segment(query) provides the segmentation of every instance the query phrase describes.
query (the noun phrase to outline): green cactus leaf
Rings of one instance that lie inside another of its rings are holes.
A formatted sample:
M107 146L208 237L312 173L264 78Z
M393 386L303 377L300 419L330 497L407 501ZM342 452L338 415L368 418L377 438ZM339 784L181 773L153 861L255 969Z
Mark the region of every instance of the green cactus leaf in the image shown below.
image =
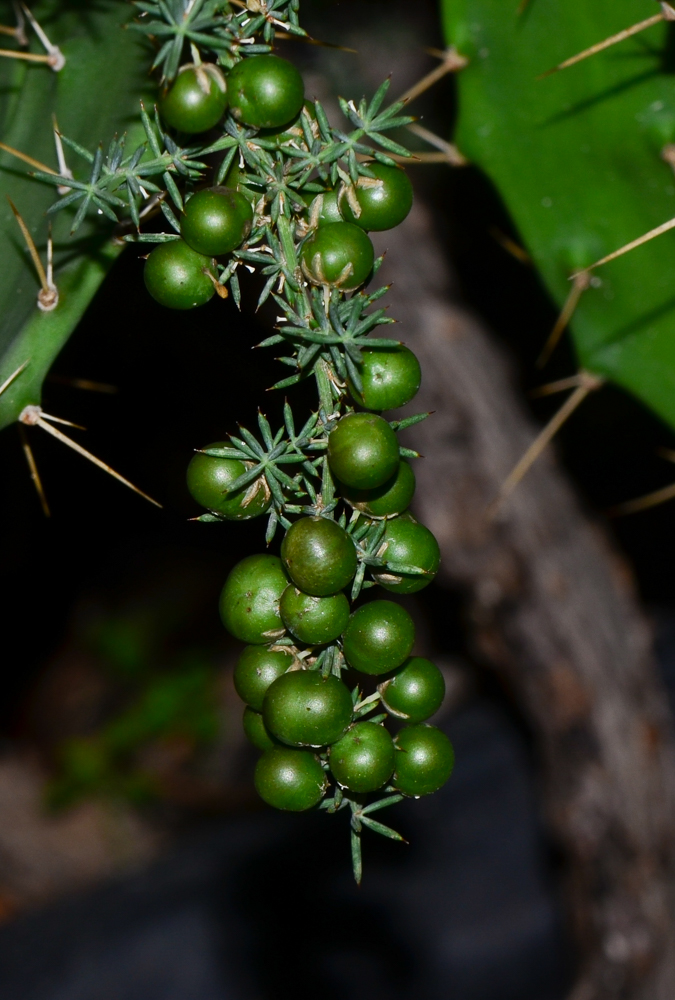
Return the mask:
M43 0L30 7L52 43L59 46L67 61L59 73L42 64L0 58L0 141L56 170L57 165L52 120L54 114L63 133L90 149L118 132L142 139L139 117L139 97L148 91L147 54L137 34L123 29L134 9L120 0ZM55 282L59 291L59 304L50 314L37 310L39 282L7 198L17 206L45 262L47 237L47 210L57 197L55 189L28 176L31 168L4 150L0 159L0 386L23 362L30 362L0 398L0 429L14 422L26 404L39 405L43 380L124 244L113 241L110 225L103 227L94 215L71 240L69 235L73 214L66 210L53 217ZM45 52L35 34L29 31L31 52ZM71 154L67 160L77 178L82 167Z
M446 37L471 63L458 74L460 109L456 139L461 150L490 177L497 188L552 297L561 306L570 291L569 276L675 216L675 184L672 168L662 159L662 148L675 140L675 96L665 22L572 67L542 79L537 78L563 60L658 11L641 0L616 0L612 3L588 3L583 0L533 0L520 16L516 0L442 0ZM580 367L623 386L675 427L675 233L670 232L596 271L598 280L584 293L570 327Z

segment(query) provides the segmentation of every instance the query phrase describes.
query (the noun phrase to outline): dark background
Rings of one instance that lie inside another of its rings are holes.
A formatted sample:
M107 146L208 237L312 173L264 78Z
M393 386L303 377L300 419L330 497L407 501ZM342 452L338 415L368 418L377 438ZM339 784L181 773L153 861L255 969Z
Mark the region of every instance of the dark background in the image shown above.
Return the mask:
M409 997L455 1000L550 1000L563 994L572 966L555 887L556 862L539 824L530 739L514 708L467 649L459 596L434 585L425 594L424 612L432 646L441 657L461 657L474 671L475 695L443 723L456 745L459 766L449 787L432 799L399 807L397 821L413 846L366 841L366 884L359 893L350 882L345 825L322 816L287 818L261 812L182 822L173 852L148 871L16 920L0 933L0 980L5 995L28 1000L220 998ZM183 629L202 643L225 647L216 595L233 563L264 546L259 522L228 527L189 522L198 512L187 494L183 476L193 448L222 438L240 422L252 426L259 406L276 422L283 399L264 390L282 375L271 350L251 350L269 331L270 315L254 316L255 282L244 288L244 313L217 300L192 313L173 313L155 304L145 292L137 250L131 247L119 261L55 366L57 376L93 379L119 387L115 395L82 392L54 380L45 384L44 409L88 427L72 435L165 506L160 512L37 430L28 431L53 515L43 518L14 427L0 435L2 557L6 569L0 733L8 745L27 739L26 706L46 664L67 640L77 606L93 594L113 608L164 578L171 580L172 598L190 605ZM456 270L462 296L506 345L516 361L523 390L576 371L572 350L564 343L542 377L533 364L556 315L533 270L509 256L493 237L494 227L518 239L489 183L475 170L417 166L410 169L419 196L433 203L438 233ZM557 450L590 510L596 512L665 484L675 475L655 450L674 443L666 428L628 396L608 386L588 399L559 436ZM412 82L405 74L433 67L422 46L442 46L433 3L401 4L316 1L303 22L316 37L359 48L360 56L296 45L285 53L333 80L366 80L371 50L384 70L394 69L393 95ZM643 599L661 624L663 663L671 657L669 610L675 596L673 507L666 506L609 525L633 570ZM447 79L414 107L429 128L448 136L454 109L453 83ZM557 397L531 404L541 422L559 406ZM292 393L295 412L306 413L312 398L303 390ZM413 70L401 58L407 44Z

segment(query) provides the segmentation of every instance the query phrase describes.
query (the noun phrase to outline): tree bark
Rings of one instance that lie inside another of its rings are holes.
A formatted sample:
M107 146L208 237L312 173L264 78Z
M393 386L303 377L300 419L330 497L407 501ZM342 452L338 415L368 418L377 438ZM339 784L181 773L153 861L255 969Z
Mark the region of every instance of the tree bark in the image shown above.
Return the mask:
M628 569L615 550L606 530L585 512L548 449L492 520L485 513L504 479L537 432L514 387L508 361L481 324L459 304L428 210L418 206L403 225L378 242L390 250L380 275L395 284L390 294L391 314L403 323L394 331L417 353L424 377L414 410L434 410L433 417L409 432L409 440L427 459L416 464L418 480L416 511L438 538L442 552L442 579L467 593L475 641L484 659L508 682L538 746L545 815L566 860L566 896L580 954L579 974L570 1000L671 1000L675 994L674 925L675 751L667 700L655 667L650 629L640 608Z

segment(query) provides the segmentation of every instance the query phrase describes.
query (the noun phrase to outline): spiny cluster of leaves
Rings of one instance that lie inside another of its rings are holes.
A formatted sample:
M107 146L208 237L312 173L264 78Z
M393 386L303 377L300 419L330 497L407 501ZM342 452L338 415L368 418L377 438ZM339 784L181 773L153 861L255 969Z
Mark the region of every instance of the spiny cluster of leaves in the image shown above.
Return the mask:
M292 525L287 515L333 516L340 501L325 453L329 434L339 415L333 411L328 418L322 408L312 415L297 434L291 407L287 401L284 406L284 425L274 434L266 417L260 412L258 418L261 440L244 427L239 428L240 436L230 435L231 447L216 446L203 449L203 453L218 458L238 459L247 465L247 470L230 487L231 494L255 484L261 484L273 498L266 534L267 543L271 543L279 523L286 530ZM348 519L344 509L338 522L351 534L355 544L359 565L352 587L351 598L355 599L363 588L373 586L373 581L364 581L366 570L387 568L391 573L412 573L421 572L417 567L396 563L379 555L385 529L385 519L368 517L355 508ZM407 428L426 418L427 414L420 414L389 423L395 431ZM225 520L214 512L202 515L198 520L207 521ZM282 468L288 465L300 466L300 470L292 477ZM401 447L401 457L419 457L417 452ZM311 481L320 477L320 485ZM320 378L325 381L325 369ZM339 668L333 671L339 676Z
M181 64L186 42L207 54L213 53L221 65L229 69L237 62L243 49L248 56L270 52L276 33L279 28L290 35L307 36L298 21L299 0L247 0L247 4L237 0L230 3L219 0L134 0L134 4L142 13L134 27L157 42L159 46L152 66L153 70L161 67L161 82L174 80ZM263 43L257 42L255 37L262 34ZM244 10L233 11L233 6Z
M308 283L300 264L304 243L314 232L311 204L318 195L339 188L351 202L360 177L375 177L368 163L395 164L391 156L406 157L412 154L387 134L410 123L402 101L385 106L390 81L384 81L370 101L339 101L345 124L334 128L319 101L306 102L297 120L279 135L241 125L230 113L223 118L222 134L209 142L183 146L164 128L159 113L140 107L146 140L129 150L124 137L115 137L106 149L88 150L64 136L64 143L90 165L87 179L35 172L40 181L69 189L49 210L75 209L72 228L74 233L90 210L127 229L125 240L138 243L160 243L180 238L179 216L190 196L204 181L236 187L249 196L255 207L253 224L246 241L212 274L224 298L228 289L238 307L242 296L237 272L244 266L264 279L257 306L271 298L280 310L275 333L257 346L284 346L280 362L293 370L274 387L283 390L310 376L317 382L318 407L298 430L291 406L285 403L283 425L275 432L264 415L258 414L259 437L242 427L226 447L205 449L207 455L242 460L246 469L230 492L261 485L272 499L266 537L269 544L279 525L289 529L292 515L317 515L337 519L354 540L358 561L351 597L375 583L365 573L384 569L397 573L420 573L420 568L386 561L383 543L386 522L344 505L341 509L326 455L328 436L340 418L352 409L347 388L362 389L359 367L362 347L394 347L399 341L369 336L377 327L393 323L379 303L388 288L352 291ZM241 59L269 51L278 28L287 34L304 35L298 23L298 0L232 0L233 5L212 0L134 0L141 14L136 27L156 43L154 67L160 70L162 85L176 77L189 43L195 64L209 57L228 70ZM400 835L372 819L369 814L402 798L389 788L386 797L367 806L339 790L321 806L331 812L351 807L354 872L360 880L360 833L363 825L396 840ZM317 652L295 650L309 668L339 677L346 664L338 641ZM376 710L378 694L362 699L357 688L353 693L355 719ZM141 232L143 221L160 209L168 223L170 232ZM423 414L390 424L396 431L425 418ZM279 636L278 645L294 645L291 637ZM200 520L220 520L216 513L206 513ZM403 457L416 457L417 453L401 447Z
M373 176L363 156L391 165L390 153L407 156L410 152L385 134L410 122L401 102L383 107L390 81L385 81L370 101L339 101L348 127L332 127L320 102L306 102L298 121L283 134L270 136L240 125L230 114L224 119L222 136L210 143L181 147L163 126L159 114L140 107L146 141L128 151L124 136L113 138L107 149L88 150L63 135L63 142L91 166L87 180L36 171L35 178L70 190L50 207L51 213L78 205L71 230L74 234L89 210L97 210L116 224L130 219L136 231L123 237L130 242L155 243L178 239L184 202L211 171L217 184L226 182L246 192L255 201L254 225L245 243L217 268L221 290L228 286L238 307L242 299L237 270L244 265L266 279L258 300L259 307L271 296L281 311L276 332L258 346L284 345L288 351L278 359L294 372L273 387L282 390L311 375L317 380L319 409L296 435L291 407L285 408L285 426L274 435L264 417L259 418L261 441L242 428L230 448L217 450L218 456L242 459L250 468L232 487L235 491L262 477L274 501L266 535L270 542L278 524L289 527L288 514L313 512L330 516L337 503L328 467L322 459L329 431L347 409L347 380L360 390L359 360L362 347L392 347L399 341L369 336L376 327L394 322L381 307L375 307L388 288L352 293L309 285L300 268L302 245L313 233L307 208L315 196L341 185L350 193L360 176ZM175 52L182 53L185 41L218 54L219 60L240 58L235 32L246 32L249 38L285 17L297 30L297 4L277 0L267 5L251 0L246 13L232 14L224 3L157 0L139 4L144 14L142 29L159 38L169 35L158 54L165 78L174 73ZM381 527L358 525L358 541L365 565L374 565L372 543ZM144 217L160 208L172 231L163 233L140 231ZM284 470L287 464L299 467L292 477ZM360 572L354 585L357 594L364 578ZM324 478L321 488L311 483L316 476ZM247 45L243 54L254 53L254 46ZM404 457L417 454L402 448Z

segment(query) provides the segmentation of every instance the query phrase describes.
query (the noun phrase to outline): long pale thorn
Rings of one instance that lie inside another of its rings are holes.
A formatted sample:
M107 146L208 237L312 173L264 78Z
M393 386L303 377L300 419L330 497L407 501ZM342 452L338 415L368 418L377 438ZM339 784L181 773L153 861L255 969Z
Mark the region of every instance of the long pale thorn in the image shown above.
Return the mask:
M558 344L576 309L582 294L589 287L590 279L587 271L583 271L574 276L574 282L567 298L541 353L536 362L537 367L541 368L545 366Z
M50 518L50 511L43 486L39 474L32 449L23 426L19 425L19 432L24 453L29 469L31 479L36 489L44 515Z
M599 389L603 383L602 379L587 372L579 372L580 383L553 417L537 436L504 481L497 496L487 509L487 515L491 520L545 449L555 435L588 395L592 391Z
M578 63L655 25L665 20L670 21L675 20L675 10L667 3L661 3L661 12L613 35L564 61L539 76L537 79L540 80Z
M0 395L2 395L9 387L16 378L23 372L30 362L28 358L24 363L17 368L4 382L0 387Z
M582 275L615 259L616 259L674 228L675 228L675 217L648 232L642 236L634 240L608 255L597 261L588 267L572 275L570 280L577 280Z
M454 47L450 47L441 54L442 63L426 75L401 95L397 100L411 102L449 73L457 72L467 66L469 60L458 53Z
M21 423L31 426L37 426L82 456L157 507L161 508L163 506L145 493L107 464L50 424L45 418L40 407L36 406L26 406L19 417Z
M469 162L463 155L455 145L440 137L431 131L416 123L412 123L407 126L408 130L444 153L446 161L453 166L465 166Z

